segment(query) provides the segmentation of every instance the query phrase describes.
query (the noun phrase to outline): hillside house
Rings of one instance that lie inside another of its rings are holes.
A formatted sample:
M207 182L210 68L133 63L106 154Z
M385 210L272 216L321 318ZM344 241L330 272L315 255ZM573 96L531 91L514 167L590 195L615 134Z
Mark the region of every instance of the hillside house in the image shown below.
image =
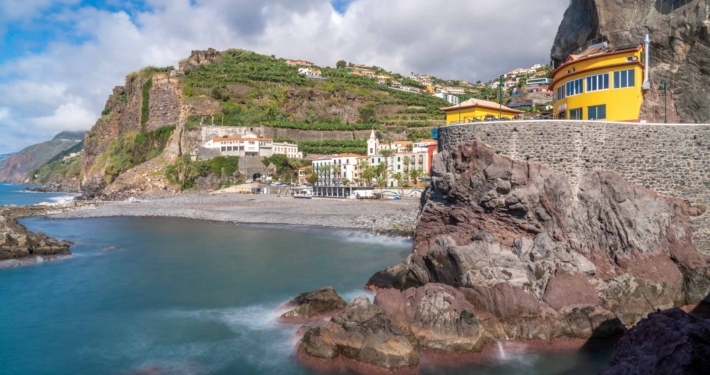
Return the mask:
M221 156L258 157L270 157L275 154L281 154L286 155L291 158L303 158L302 153L298 151L298 146L294 144L284 143L274 143L272 138L261 138L252 133L249 133L242 137L230 137L214 138L210 140L203 145L205 148L218 150Z

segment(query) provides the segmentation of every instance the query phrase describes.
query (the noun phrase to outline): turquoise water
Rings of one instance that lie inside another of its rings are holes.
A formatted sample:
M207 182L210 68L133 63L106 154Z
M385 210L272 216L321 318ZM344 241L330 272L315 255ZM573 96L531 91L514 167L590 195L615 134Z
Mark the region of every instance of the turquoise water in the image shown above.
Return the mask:
M400 261L410 252L411 242L345 230L281 227L262 227L162 218L121 218L61 220L32 219L22 220L31 229L76 242L71 259L0 271L0 373L16 375L57 374L134 374L158 368L165 374L311 374L309 370L300 366L294 358L295 328L274 323L276 307L299 293L331 284L347 301L363 293L363 284L376 271ZM425 366L422 374L594 374L603 369L611 353L573 353L541 356L509 351L488 363L445 370Z
M50 203L55 203L60 200L64 200L74 196L74 194L62 193L45 193L23 192L24 187L32 188L37 186L31 185L19 185L0 183L0 206L9 204L22 205L33 205L45 202Z

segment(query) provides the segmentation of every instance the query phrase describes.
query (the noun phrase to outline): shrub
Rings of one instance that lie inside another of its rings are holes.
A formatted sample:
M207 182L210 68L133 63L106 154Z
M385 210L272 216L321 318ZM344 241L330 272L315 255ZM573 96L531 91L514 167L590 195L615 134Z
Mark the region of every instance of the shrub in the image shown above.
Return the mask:
M145 129L145 126L149 119L149 110L150 90L152 86L152 76L143 84L142 96L141 119L141 130Z

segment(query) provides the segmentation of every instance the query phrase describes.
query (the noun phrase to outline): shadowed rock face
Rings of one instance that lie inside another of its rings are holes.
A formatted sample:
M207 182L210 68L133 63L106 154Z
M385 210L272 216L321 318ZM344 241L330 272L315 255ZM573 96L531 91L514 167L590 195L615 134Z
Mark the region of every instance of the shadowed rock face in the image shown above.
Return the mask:
M372 304L366 296L362 296L353 300L340 315L335 317L323 328L311 328L305 334L300 344L300 348L309 356L326 359L333 359L341 355L346 358L389 369L415 366L419 364L419 358L414 346L400 329L380 308Z
M612 46L639 45L647 32L651 36L650 62L651 89L644 94L644 103L641 110L643 119L659 122L663 120L663 93L657 90L663 80L669 81L669 122L710 122L710 93L706 88L710 82L708 71L710 64L710 1L703 0L572 0L561 24L551 52L551 59L559 65L571 53L593 41L607 40Z
M326 314L339 311L346 307L346 303L336 292L332 287L327 287L321 289L301 294L284 305L284 309L290 309L281 316L282 320L290 320L307 319L315 317L322 314Z
M661 313L651 314L623 336L617 344L616 351L610 362L610 368L604 371L601 375L642 374L707 374L710 368L710 320L703 319L686 313L680 309L675 308Z
M405 295L425 295L432 282L458 288L461 294L448 292L455 299L465 298L471 305L484 337L501 338L541 339L606 337L620 332L655 310L700 303L710 292L710 260L698 253L693 244L690 218L705 213L706 207L693 207L683 200L662 196L629 183L612 172L596 172L573 179L571 185L566 176L537 163L517 161L495 153L493 149L477 140L460 144L454 152L444 151L435 158L431 185L425 192L412 254L401 264L380 272L371 278L369 287L406 290ZM385 299L400 301L404 298L389 290L375 300L379 306L389 306ZM452 343L461 338L452 335ZM385 311L400 311L389 307Z

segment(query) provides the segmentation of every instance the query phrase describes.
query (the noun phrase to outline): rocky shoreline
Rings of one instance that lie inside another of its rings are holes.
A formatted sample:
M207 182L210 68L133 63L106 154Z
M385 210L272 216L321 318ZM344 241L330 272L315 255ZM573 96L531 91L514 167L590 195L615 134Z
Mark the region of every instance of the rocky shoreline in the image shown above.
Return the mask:
M41 232L31 232L16 220L20 218L45 215L50 207L43 206L22 207L6 207L0 208L0 268L6 268L27 265L42 262L63 259L71 255L70 248L72 243L68 241L60 241L47 236Z

